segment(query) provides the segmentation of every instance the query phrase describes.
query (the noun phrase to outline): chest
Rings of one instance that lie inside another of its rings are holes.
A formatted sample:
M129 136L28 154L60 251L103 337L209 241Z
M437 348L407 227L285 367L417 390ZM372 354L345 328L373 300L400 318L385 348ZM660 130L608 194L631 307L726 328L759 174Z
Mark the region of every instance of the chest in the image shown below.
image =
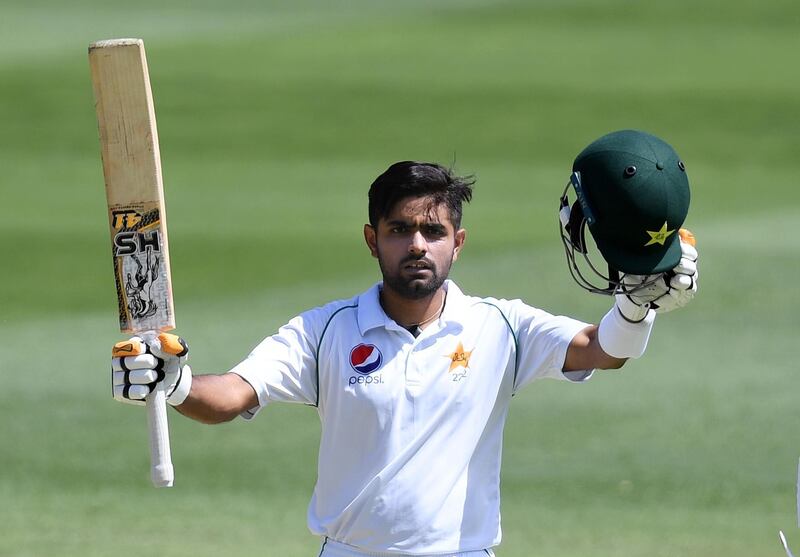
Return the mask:
M514 337L506 323L500 320L480 320L470 326L449 326L428 328L416 339L403 330L390 330L380 327L355 336L344 331L334 331L320 348L319 361L320 412L324 417L330 414L349 423L368 422L388 429L400 423L429 423L432 418L449 415L456 419L465 419L475 412L485 413L495 407L499 401L506 403L510 398L516 367L516 349Z

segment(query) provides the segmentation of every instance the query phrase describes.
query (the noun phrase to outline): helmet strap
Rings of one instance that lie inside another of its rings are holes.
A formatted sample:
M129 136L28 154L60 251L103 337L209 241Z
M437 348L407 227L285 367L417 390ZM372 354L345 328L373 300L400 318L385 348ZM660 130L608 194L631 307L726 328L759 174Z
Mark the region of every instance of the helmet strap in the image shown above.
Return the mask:
M587 247L585 239L585 232L586 222L583 209L579 201L575 201L571 207L569 221L566 228L570 236L570 240L580 254L587 254Z

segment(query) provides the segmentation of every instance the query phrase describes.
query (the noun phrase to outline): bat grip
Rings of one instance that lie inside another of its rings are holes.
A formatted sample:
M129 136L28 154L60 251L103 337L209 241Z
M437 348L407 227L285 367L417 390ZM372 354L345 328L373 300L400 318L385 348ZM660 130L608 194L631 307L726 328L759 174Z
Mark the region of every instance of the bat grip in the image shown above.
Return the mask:
M166 401L163 383L159 382L155 390L147 396L146 402L149 430L149 437L151 457L151 478L155 487L172 487L174 479L174 472L171 457Z

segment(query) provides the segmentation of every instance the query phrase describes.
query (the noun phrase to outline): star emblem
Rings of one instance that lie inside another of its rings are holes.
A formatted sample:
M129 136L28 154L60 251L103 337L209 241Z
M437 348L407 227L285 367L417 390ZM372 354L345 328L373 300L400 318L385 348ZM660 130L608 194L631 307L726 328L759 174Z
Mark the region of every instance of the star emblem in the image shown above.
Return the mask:
M454 352L444 356L450 358L451 362L448 372L452 372L459 367L468 368L469 366L469 360L473 351L465 351L465 350L461 341L460 340Z
M666 220L660 230L656 231L652 231L646 230L647 234L650 236L650 240L644 246L648 246L656 244L664 245L666 240L669 236L675 232L675 230L667 230L667 223Z

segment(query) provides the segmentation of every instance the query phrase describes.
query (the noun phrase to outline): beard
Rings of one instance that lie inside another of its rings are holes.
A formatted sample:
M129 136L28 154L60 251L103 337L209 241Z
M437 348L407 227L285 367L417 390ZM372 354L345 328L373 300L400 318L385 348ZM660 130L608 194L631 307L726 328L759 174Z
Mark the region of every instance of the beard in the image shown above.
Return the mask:
M384 286L389 288L403 298L413 300L420 300L432 295L440 288L448 277L450 268L452 264L452 257L447 263L445 268L440 272L435 263L427 259L410 256L403 259L395 269L388 269L379 251L378 256L379 264L383 278ZM428 276L423 277L416 273L404 274L404 269L407 264L419 262L424 264L424 269L428 271Z

